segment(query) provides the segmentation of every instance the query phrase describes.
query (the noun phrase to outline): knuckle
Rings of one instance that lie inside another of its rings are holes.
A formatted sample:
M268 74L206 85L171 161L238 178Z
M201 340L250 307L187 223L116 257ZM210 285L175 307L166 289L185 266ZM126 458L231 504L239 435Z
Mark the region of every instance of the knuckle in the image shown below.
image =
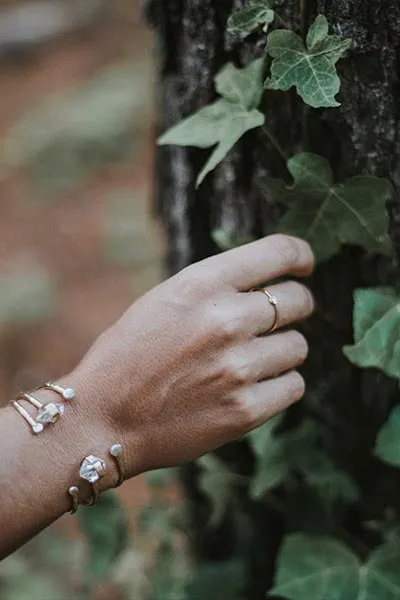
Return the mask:
M251 399L249 394L242 394L235 397L232 402L232 405L234 422L238 429L239 434L249 431L255 427L257 421L255 413Z
M296 265L299 260L300 256L300 250L298 242L293 238L289 236L282 234L276 234L273 238L273 242L276 250L279 255L284 266L290 267L291 266Z
M239 322L226 310L222 311L222 310L215 309L208 311L208 316L206 317L211 331L211 335L224 343L232 343L238 335L239 331Z
M225 383L227 383L230 387L235 388L242 387L250 383L251 379L251 375L249 366L246 362L236 359L227 359L221 367L221 377Z
M180 297L192 300L204 298L209 292L210 288L210 283L205 276L204 272L193 266L187 267L176 276L176 282L178 287L177 292Z

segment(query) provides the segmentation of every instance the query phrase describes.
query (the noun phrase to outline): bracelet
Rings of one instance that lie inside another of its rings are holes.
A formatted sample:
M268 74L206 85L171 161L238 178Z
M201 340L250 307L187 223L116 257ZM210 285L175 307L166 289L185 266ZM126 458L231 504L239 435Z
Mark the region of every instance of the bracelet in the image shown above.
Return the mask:
M95 506L99 500L99 492L97 484L101 478L105 476L107 469L106 461L94 455L88 455L81 463L79 471L80 478L90 483L92 488L92 496L90 500L83 503L83 506ZM116 464L118 472L118 479L114 488L119 487L124 481L126 476L123 455L123 449L121 444L115 444L109 449L109 454ZM72 503L70 513L75 514L79 508L80 502L80 490L76 485L69 487L68 492Z
M56 423L61 418L65 411L64 405L56 402L51 402L43 403L30 393L22 393L11 404L25 420L31 428L34 434L38 434L42 433L47 425ZM51 381L36 389L47 389L52 391L61 396L63 400L71 400L75 398L77 392L72 388L65 388ZM21 403L21 399L27 402L37 409L37 413L35 418L27 411Z
M64 414L65 408L61 402L51 402L43 403L30 393L25 392L20 394L11 404L29 425L35 435L42 433L47 425L54 424L58 422ZM105 475L107 470L106 461L94 455L87 455L80 464L79 477L91 484L92 494L90 500L82 504L86 506L93 506L98 503L100 493L97 484ZM118 476L117 483L112 487L117 488L122 485L126 477L123 448L121 444L115 443L109 450L109 455L116 465ZM50 390L61 396L62 400L72 401L76 396L75 390L69 387L65 388L53 382L49 382L37 388L37 390L44 389ZM80 490L78 486L74 485L69 487L68 492L71 502L71 514L76 513L80 504ZM33 406L37 411L35 418L22 404L22 400Z

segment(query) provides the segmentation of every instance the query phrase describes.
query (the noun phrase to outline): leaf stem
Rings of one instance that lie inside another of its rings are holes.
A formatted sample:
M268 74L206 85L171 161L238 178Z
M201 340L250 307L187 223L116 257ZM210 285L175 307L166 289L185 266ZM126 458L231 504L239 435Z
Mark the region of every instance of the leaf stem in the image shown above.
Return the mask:
M264 125L261 129L264 135L275 148L285 162L285 164L288 160L288 157L286 153L282 147L277 139L268 128Z
M275 13L275 19L279 21L286 29L291 29L291 28L287 22L276 12Z
M347 545L355 550L364 561L367 558L371 551L371 549L361 539L357 538L348 531L342 526L340 525L337 530L338 534Z

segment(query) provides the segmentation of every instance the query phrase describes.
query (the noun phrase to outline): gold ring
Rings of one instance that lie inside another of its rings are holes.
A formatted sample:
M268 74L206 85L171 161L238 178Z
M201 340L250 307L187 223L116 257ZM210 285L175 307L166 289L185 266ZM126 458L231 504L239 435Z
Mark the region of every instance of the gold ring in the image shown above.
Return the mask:
M279 325L279 313L278 306L279 304L278 299L269 292L268 289L264 288L265 289L260 289L254 290L262 293L267 297L269 304L273 307L274 311L274 321L271 327L266 333L268 334L272 333L278 329Z

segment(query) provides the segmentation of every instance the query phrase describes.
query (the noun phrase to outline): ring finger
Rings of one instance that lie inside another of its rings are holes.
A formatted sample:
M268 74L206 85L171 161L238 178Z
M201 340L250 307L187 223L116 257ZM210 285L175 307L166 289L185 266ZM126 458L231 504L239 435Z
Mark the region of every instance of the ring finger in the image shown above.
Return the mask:
M261 291L257 291L246 293L239 293L236 300L242 304L242 309L245 314L245 323L251 335L261 335L269 332L273 328L280 328L303 320L310 316L314 310L314 300L312 295L308 288L302 284L292 281L288 281L265 288L273 299L277 300L275 308L265 293Z

